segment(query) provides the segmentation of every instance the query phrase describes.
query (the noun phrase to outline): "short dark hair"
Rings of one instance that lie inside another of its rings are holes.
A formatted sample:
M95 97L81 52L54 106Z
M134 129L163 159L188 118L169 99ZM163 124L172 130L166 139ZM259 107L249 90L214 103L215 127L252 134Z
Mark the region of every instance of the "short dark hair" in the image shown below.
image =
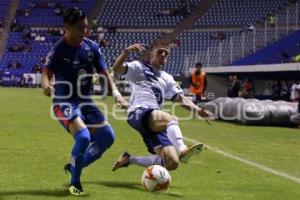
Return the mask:
M202 63L200 62L195 63L196 66L201 66L202 68Z
M85 12L76 7L71 7L66 9L65 8L63 15L63 19L64 23L67 23L72 25L76 23L79 20L85 19L86 18L86 14L84 13Z

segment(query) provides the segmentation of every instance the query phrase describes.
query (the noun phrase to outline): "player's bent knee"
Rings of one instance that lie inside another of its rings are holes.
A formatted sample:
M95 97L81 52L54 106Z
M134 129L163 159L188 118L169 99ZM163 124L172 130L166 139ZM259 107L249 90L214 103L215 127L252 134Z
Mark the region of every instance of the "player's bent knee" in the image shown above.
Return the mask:
M170 170L174 170L178 168L179 162L179 160L174 157L170 156L165 156L164 162L166 169Z
M91 138L89 132L87 131L82 131L79 133L75 134L75 136L76 140L80 140L81 142L85 144L89 144L91 142Z
M169 161L165 163L165 166L167 170L176 170L178 168L179 164L179 162L174 160L169 160Z
M103 127L101 127L96 129L95 142L98 143L99 146L104 148L106 149L110 147L114 142L115 138L115 134L111 126L107 125Z
M172 115L170 120L171 121L169 122L174 121L178 122L178 118L174 115Z

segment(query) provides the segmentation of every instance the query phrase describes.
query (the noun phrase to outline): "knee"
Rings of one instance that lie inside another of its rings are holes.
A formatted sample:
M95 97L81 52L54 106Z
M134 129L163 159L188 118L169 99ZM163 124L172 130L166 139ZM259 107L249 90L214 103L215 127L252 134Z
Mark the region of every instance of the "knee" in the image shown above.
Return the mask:
M178 122L178 118L174 115L170 115L170 117L168 123L173 122L179 123Z
M177 160L171 159L173 160L168 160L165 164L166 169L171 171L172 170L176 170L177 169L179 165L179 161Z
M115 138L115 134L112 128L112 127L107 125L107 126L102 127L97 129L96 132L95 139L96 137L96 142L101 146L107 149L108 148L114 143Z
M79 132L80 133L75 134L75 138L76 142L77 140L81 142L82 144L89 145L91 141L91 138L88 130L86 129L85 131L85 129Z
M111 126L108 126L108 130L105 132L106 142L107 140L106 145L108 149L114 142L115 140L115 135L114 131Z

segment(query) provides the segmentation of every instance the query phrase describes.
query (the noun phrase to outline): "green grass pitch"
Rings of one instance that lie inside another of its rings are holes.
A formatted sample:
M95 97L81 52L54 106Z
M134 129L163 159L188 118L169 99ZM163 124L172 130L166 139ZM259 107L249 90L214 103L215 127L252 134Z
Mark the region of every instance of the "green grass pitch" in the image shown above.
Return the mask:
M117 120L108 114L109 120L116 132L116 140L113 146L104 154L102 158L84 170L82 176L82 181L85 191L89 194L82 199L103 199L112 200L123 199L134 200L138 199L149 200L158 199L215 200L300 200L300 130L295 128L245 126L216 121L210 126L203 121L195 119L187 120L181 120L180 123L184 136L191 140L187 140L187 145L192 140L202 142L211 147L205 150L198 156L193 157L188 164L181 164L177 170L171 172L172 182L169 190L163 193L151 193L144 190L140 183L143 168L136 166L130 166L126 169L121 169L115 172L111 171L112 163L122 151L127 150L132 154L141 155L149 155L138 133L129 127L126 121ZM0 199L73 199L77 198L68 194L67 187L69 178L62 169L65 163L69 161L69 156L73 141L60 124L50 118L50 99L42 95L42 91L38 89L24 89L0 88ZM255 164L253 166L216 152L213 147L227 153ZM113 102L112 97L102 101L95 101L105 103L111 110ZM186 116L187 112L178 108L177 116ZM279 173L277 175L269 171L262 170L260 166L264 166ZM118 115L125 117L124 112ZM288 176L282 177L281 173Z

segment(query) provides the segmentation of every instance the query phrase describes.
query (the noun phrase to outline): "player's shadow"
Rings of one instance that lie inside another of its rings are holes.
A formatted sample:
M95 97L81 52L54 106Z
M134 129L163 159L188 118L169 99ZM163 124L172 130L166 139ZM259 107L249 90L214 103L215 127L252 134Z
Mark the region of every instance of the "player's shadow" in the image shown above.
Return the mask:
M27 190L9 191L0 191L0 199L5 197L19 195L24 196L22 195L39 196L51 197L49 196L56 197L64 197L69 196L69 192L65 189L58 189L54 190Z
M133 189L141 191L144 190L135 182L117 182L113 181L115 182L109 181L101 181L95 182L92 181L88 182L83 182L89 184L94 184L101 185L109 187L118 188Z
M134 182L124 182L106 181L100 181L96 182L84 182L87 184L95 184L109 187L116 188L132 189L137 190L143 192L147 192L146 190L141 187L138 183ZM152 194L156 194L170 196L179 198L183 197L182 195L169 192L165 192L159 193L161 192L157 192Z

